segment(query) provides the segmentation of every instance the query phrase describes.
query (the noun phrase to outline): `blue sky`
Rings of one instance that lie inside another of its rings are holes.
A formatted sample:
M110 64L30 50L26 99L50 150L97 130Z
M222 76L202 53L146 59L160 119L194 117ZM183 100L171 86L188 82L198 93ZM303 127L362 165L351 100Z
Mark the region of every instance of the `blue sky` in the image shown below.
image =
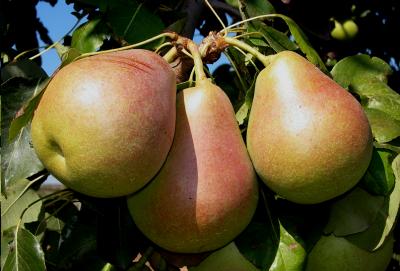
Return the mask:
M64 0L59 0L55 6L53 7L48 3L40 1L37 5L37 15L48 30L49 31L49 35L53 41L57 41L63 37L75 25L77 21L76 17L71 14L73 10L73 4L67 5ZM60 64L60 60L55 50L53 49L46 52L42 55L42 59L43 63L42 68L46 71L48 75L51 75L54 71ZM213 71L214 68L222 63L228 62L224 56L213 65L209 65L210 70ZM195 42L199 43L202 37L197 33L194 38ZM39 45L44 46L39 37ZM86 22L83 19L81 23Z

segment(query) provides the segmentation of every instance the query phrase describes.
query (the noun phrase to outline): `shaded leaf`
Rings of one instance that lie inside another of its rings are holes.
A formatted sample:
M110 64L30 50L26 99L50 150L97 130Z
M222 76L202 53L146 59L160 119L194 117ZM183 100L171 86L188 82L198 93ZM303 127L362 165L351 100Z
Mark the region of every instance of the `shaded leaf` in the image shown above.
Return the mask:
M81 55L80 51L74 48L69 48L66 52L62 54L61 58L62 64L61 62L60 68L61 68L71 63L76 60Z
M290 40L286 34L281 32L277 30L272 27L265 25L263 25L260 29L260 30L270 46L277 52L283 51L286 50L297 50L298 46Z
M270 14L275 13L275 10L273 6L269 1L263 0L248 0L246 1L237 1L239 2L241 7L240 8L241 12L245 12L243 20L244 19L266 14Z
M294 20L284 15L280 14L276 14L275 16L280 18L283 19L289 28L289 29L300 49L306 56L309 61L315 65L322 71L327 74L329 73L325 66L324 62L322 60L319 56L317 52L311 45L307 37L300 27L296 24Z
M161 33L164 28L163 23L159 17L151 11L146 8L143 4L136 1L117 0L110 2L110 6L107 15L108 20L115 33L129 43L135 43L149 38Z
M14 233L13 228L8 228L10 229L4 230L2 228L1 235L1 268L0 270L3 270L3 267L7 257L9 253L10 248L9 248L13 240Z
M25 179L20 179L11 185L7 187L7 199L3 195L1 198L1 227L3 231L13 226L16 226L18 222L23 211L32 203L40 198L35 191L29 188L33 183ZM30 207L24 214L22 219L22 223L25 223L37 221L41 210L42 203L39 201Z
M85 53L97 51L101 46L108 33L108 30L104 22L100 19L92 19L84 24L77 28L72 35L71 47L77 49L81 53Z
M5 84L9 80L16 78L35 79L44 78L48 77L45 71L33 61L32 61L28 59L22 59L15 62L12 62L8 64L1 69L1 78L2 84Z
M389 194L392 190L394 186L395 181L395 177L391 165L391 163L394 157L392 152L382 149L374 149L371 161L369 166L363 178L361 183L365 189L374 194L384 196Z
M44 167L41 162L38 158L31 144L30 127L24 127L21 131L16 139L11 143L3 147L2 148L2 168L4 176L4 180L6 185L10 184L19 179L26 178L44 169Z
M400 154L394 160L392 164L392 168L394 173L396 177L396 182L393 190L389 196L385 197L385 202L383 206L379 211L376 219L370 228L367 230L358 234L347 236L346 237L349 241L362 248L372 251L379 249L382 245L391 232L395 224L399 209L400 203Z
M366 108L364 109L370 123L373 135L376 141L380 143L385 143L390 141L400 136L400 121L396 120L386 113L382 111L376 109L370 108Z
M26 104L21 110L18 117L12 120L11 124L9 128L8 137L8 141L12 141L21 133L21 129L24 127L32 120L34 112L37 107L39 103L44 90L47 86L50 80L46 79L38 82L33 92L33 96Z
M17 270L30 271L37 271L46 270L44 256L44 254L38 241L30 232L22 228L19 228L14 231L14 239L11 248L4 265L3 271L13 271Z
M279 244L276 256L274 261L269 270L274 271L295 271L302 270L305 261L306 255L306 251L299 242L297 242L295 238L280 224L280 237Z
M325 234L331 234L332 232L337 236L344 236L364 231L372 225L381 209L384 205L384 197L372 195L360 188L356 187L356 188L332 204L329 221L324 230Z
M255 222L251 222L249 226L244 230L245 231L234 240L239 250L249 261L262 270L268 269L273 263L278 249L279 241L279 234L278 230L279 225L277 220L275 220L274 225L265 223Z

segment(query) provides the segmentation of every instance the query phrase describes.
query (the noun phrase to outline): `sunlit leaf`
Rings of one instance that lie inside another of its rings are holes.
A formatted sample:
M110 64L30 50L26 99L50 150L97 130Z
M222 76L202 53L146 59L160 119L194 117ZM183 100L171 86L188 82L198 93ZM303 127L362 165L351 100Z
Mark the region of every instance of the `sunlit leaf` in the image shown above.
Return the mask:
M387 85L388 76L392 74L392 71L390 67L386 62L379 58L366 55L355 55L344 58L333 67L331 74L332 73L334 80L352 92L358 94L361 98L364 107L381 111L387 114L390 117L384 122L389 122L393 119L400 121L400 95L397 93ZM380 135L380 137L391 138L394 129L380 131L385 133Z
M371 57L364 54L360 54L346 57L340 60L332 69L331 73L335 81L342 85L345 88L352 88L357 85L364 82L380 82L387 83L387 78L392 72L392 71L388 63L377 57ZM379 93L371 87L369 94L367 91L364 95L369 96Z
M11 185L7 187L7 198L1 195L1 227L3 231L13 226L16 226L18 222L23 211L26 209L28 210L23 214L22 223L37 221L40 213L42 204L40 201L36 203L27 209L28 206L32 203L40 198L37 193L33 190L29 188L33 183L25 179L20 179Z
M376 195L381 195L385 196L389 194L392 190L394 186L395 181L395 177L391 165L391 163L394 157L393 153L389 151L382 149L374 149L372 158L369 166L363 178L361 183L365 189Z
M35 236L28 231L20 227L15 229L13 241L8 255L4 265L3 271L14 271L18 270L29 271L39 271L46 270L44 255L43 251L38 241Z
M386 113L382 111L376 109L370 108L366 108L364 109L370 123L373 135L376 141L380 143L385 143L390 141L400 136L400 121L396 120Z
M280 237L279 244L275 259L269 270L272 271L294 271L303 270L303 266L305 261L306 255L306 251L298 241L280 224Z
M369 228L375 220L378 213L384 205L384 197L380 196L374 196L360 188L357 187L352 191L332 204L329 221L323 232L327 234L333 233L337 236L344 236L361 232Z
M107 35L108 30L104 22L100 19L93 19L82 25L74 31L72 36L71 47L77 49L80 53L85 53L97 51L103 43L104 39L108 36Z
M254 79L253 83L246 93L245 99L242 105L236 113L236 120L237 120L239 125L242 125L248 118L250 111L252 103L252 101L254 93L255 82L256 80Z

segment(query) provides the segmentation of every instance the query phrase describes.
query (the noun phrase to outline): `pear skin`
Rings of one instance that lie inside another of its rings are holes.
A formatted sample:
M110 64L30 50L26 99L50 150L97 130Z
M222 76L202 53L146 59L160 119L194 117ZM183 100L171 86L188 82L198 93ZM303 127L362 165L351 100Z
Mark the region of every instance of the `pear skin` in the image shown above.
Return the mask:
M169 251L181 253L198 253L213 250L225 245L234 239L249 223L255 211L258 199L258 188L256 176L235 118L233 108L226 94L219 87L206 80L196 82L196 87L186 89L177 94L177 117L174 141L166 161L159 173L144 189L128 197L127 204L133 219L140 230L151 240L159 246Z
M256 81L255 92L248 125L247 136L247 148L257 173L266 184L270 188L280 196L296 203L307 204L319 203L333 198L344 193L356 185L365 172L370 162L373 148L371 129L366 116L358 101L348 92L304 58L298 54L290 51L283 51L274 56L269 66L260 72Z
M165 160L172 143L175 128L176 96L175 74L168 64L163 58L151 51L135 49L88 57L69 64L57 72L47 87L35 112L32 123L32 139L34 148L38 156L50 173L68 187L86 195L105 198L123 196L130 194L140 189L158 172Z

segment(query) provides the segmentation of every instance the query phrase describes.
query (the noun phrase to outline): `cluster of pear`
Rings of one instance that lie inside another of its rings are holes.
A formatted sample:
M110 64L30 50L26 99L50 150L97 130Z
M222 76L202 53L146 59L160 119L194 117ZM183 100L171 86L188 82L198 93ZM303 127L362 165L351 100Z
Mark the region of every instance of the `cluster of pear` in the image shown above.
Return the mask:
M180 253L198 253L218 249L230 243L250 223L258 202L258 187L257 176L279 196L300 204L315 204L334 198L355 186L367 168L372 154L372 137L369 123L358 101L350 94L299 54L287 50L273 56L271 62L258 76L247 131L247 145L243 140L232 105L226 94L208 79L198 79L195 86L176 93L175 73L164 59L152 51L136 49L102 54L77 60L58 71L48 85L35 112L31 129L33 145L39 157L49 172L68 187L86 195L104 198L126 196L130 212L139 229L151 240L164 249Z

